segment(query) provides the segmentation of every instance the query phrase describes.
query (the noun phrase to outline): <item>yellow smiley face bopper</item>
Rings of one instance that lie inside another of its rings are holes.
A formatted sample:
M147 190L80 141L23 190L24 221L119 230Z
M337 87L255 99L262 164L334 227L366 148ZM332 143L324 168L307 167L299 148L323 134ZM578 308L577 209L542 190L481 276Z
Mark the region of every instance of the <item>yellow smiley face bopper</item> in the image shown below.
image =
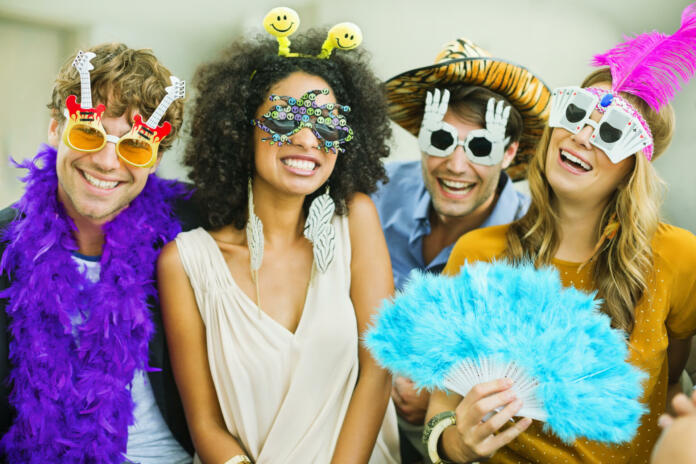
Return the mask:
M269 12L265 17L263 23L264 27L268 33L276 37L279 44L279 48L278 55L283 56L299 56L295 53L290 53L289 49L290 45L290 41L288 37L296 31L300 23L299 15L293 9L286 7L276 7Z
M64 143L73 150L90 153L99 151L108 143L115 143L116 152L122 160L135 167L151 167L156 163L159 144L171 131L170 122L165 122L162 126L158 126L162 117L173 101L185 96L185 83L174 76L170 76L172 85L165 89L167 93L147 122L143 123L140 115L135 113L133 126L129 132L120 138L106 133L101 121L105 108L105 104L99 104L96 108L92 107L90 76L89 71L95 69L90 62L96 55L91 52L79 51L72 65L79 71L81 82L81 100L78 105L76 95L69 95L66 100L66 116L68 120L63 136Z
M278 55L288 57L313 57L323 59L328 59L334 49L345 50L350 50L355 48L361 44L362 40L362 32L358 26L349 22L345 22L334 25L328 32L327 37L323 44L320 53L315 56L290 52L290 41L289 36L293 34L299 26L300 20L298 13L292 9L287 7L276 7L268 12L264 18L263 23L265 30L276 38L279 44Z
M317 57L320 58L329 58L333 49L349 50L355 48L361 44L362 40L362 33L359 27L353 23L347 22L337 24L331 28L328 32L327 38L323 44L321 52Z

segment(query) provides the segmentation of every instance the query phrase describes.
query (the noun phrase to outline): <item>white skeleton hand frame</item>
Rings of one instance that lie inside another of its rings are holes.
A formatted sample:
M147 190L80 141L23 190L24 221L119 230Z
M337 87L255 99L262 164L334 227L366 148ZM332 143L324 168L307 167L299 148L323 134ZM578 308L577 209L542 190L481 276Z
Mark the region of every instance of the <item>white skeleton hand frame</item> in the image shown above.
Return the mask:
M442 120L447 111L450 93L446 89L441 93L439 89L435 89L432 94L429 90L426 94L426 100L423 118L418 138L419 143L421 150L432 156L447 157L453 150L453 148L447 152L448 146L444 149L437 148L431 144L432 134L446 127L450 128L456 132L456 129Z
M459 140L457 129L443 120L448 108L449 96L449 91L445 90L441 93L439 89L434 89L433 93L427 92L423 119L418 139L421 150L431 156L446 157L452 154L458 145L463 146L469 160L474 163L482 165L494 165L500 163L504 156L505 146L509 141L509 137L504 137L511 107L505 105L504 101L491 98L487 101L486 118L486 128L472 130L467 135L464 141Z
M506 107L503 100L496 101L494 98L490 98L487 103L486 118L486 128L474 130L470 131L465 141L465 148L470 159L475 163L490 166L501 162L504 156L505 146L510 141L509 137L505 137L506 126L508 121L511 108L510 105ZM490 143L490 151L486 154L472 147L470 142L482 138L486 140Z

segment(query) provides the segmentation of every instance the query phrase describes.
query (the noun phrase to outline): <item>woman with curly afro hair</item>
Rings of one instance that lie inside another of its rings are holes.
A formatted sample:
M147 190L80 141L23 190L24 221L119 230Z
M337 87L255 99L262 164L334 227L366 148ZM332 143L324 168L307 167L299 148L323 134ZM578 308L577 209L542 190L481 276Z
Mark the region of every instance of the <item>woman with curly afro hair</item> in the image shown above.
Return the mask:
M201 66L195 78L197 97L192 106L191 135L184 161L197 188L196 199L207 222L206 227L181 234L163 250L159 263L160 292L172 362L198 457L202 462L309 463L349 462L398 463L398 442L395 413L389 398L391 379L358 341L378 306L393 290L392 269L376 210L368 195L385 176L381 159L388 156L389 123L381 84L368 67L368 56L363 50L337 51L328 59L317 59L327 31L311 31L293 38L291 52L300 56L278 56L278 43L268 36L236 41L219 60Z

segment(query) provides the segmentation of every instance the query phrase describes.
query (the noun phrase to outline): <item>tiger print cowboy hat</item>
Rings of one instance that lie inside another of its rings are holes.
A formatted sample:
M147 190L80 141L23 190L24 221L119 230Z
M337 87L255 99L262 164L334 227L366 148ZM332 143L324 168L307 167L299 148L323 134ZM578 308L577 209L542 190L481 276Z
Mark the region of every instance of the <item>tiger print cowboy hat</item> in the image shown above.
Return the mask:
M494 57L467 39L460 38L446 44L444 49L437 56L434 65L407 71L388 80L386 86L389 114L392 120L414 135L418 136L424 110L426 91L438 87L446 87L456 85L475 85L485 87L502 96L520 112L524 126L516 157L506 171L512 180L520 180L526 177L527 166L549 116L551 92L544 82L522 66Z

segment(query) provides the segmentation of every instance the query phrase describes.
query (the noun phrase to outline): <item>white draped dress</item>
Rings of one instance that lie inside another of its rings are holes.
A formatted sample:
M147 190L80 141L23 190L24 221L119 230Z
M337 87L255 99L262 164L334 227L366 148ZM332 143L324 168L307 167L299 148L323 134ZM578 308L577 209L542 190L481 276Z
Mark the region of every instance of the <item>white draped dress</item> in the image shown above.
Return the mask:
M179 234L176 242L183 265L193 288L200 313L206 329L206 341L211 373L226 426L256 464L297 463L329 463L357 380L358 370L358 333L355 312L350 297L351 275L350 271L351 251L347 216L334 216L332 223L336 232L336 247L333 261L325 273L315 272L309 287L301 318L295 333L289 331L262 311L236 284L214 239L202 228ZM395 463L399 461L398 436L394 406L390 403L369 464Z

